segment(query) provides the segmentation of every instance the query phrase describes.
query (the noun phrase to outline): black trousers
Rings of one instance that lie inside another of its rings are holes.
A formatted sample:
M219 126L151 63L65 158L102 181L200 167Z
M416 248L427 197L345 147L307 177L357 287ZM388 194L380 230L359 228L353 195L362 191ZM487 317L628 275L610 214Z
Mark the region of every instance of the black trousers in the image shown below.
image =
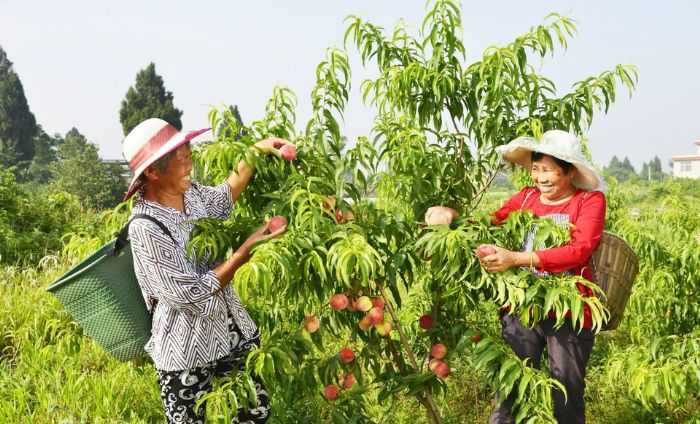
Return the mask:
M196 412L195 407L198 400L211 391L214 378L230 374L234 370L241 374L245 369L245 360L250 352L259 346L259 335L251 340L245 340L231 316L229 316L229 330L231 337L231 349L229 355L201 366L185 370L175 371L167 371L157 370L161 391L161 395L168 423L175 424L205 424L206 403L203 403ZM233 419L230 423L262 424L268 421L270 409L269 395L263 383L257 376L253 376L259 403L258 406L246 411L241 407L238 408L238 417Z
M502 336L521 360L527 358L532 367L539 368L543 351L546 346L552 379L553 378L562 383L566 390L567 401L563 392L559 388L553 389L554 415L559 424L585 424L585 409L584 396L586 367L591 353L595 335L590 329L583 329L579 332L573 328L571 320L567 319L564 325L558 329L554 330L555 318L549 318L542 321L531 329L523 326L518 317L507 314L502 317ZM514 395L504 399L500 407L496 408L500 392L494 402L494 408L489 420L490 424L514 423L511 413Z

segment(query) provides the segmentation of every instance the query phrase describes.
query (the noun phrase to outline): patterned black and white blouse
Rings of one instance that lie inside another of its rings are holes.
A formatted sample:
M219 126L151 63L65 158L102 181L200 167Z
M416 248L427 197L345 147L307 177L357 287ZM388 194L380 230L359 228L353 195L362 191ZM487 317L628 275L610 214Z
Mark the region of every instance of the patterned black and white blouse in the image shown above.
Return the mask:
M221 286L213 270L220 263L206 264L206 258L199 262L185 254L194 220L205 217L226 219L231 215L232 205L230 186L225 182L215 187L205 186L193 181L191 189L184 194L185 213L139 197L131 214L147 214L162 222L171 232L174 240L167 235L153 222L143 219L134 220L130 226L129 232L136 276L149 309L157 298L152 324L152 335L145 347L159 370L174 371L198 367L229 354L230 346L226 312L231 312L244 337L251 339L257 335L258 329L229 284L218 296L212 293Z

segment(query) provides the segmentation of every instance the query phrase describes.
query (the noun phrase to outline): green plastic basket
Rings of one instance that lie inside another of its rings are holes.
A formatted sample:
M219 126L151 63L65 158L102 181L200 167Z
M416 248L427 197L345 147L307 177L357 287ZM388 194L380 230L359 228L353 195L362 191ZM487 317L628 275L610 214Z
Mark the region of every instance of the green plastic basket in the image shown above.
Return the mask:
M45 289L58 299L82 327L87 334L93 338L109 353L120 361L127 361L145 354L144 346L151 336L151 317L148 311L135 275L130 244L126 244L117 255L113 255L116 238L108 243L50 285Z

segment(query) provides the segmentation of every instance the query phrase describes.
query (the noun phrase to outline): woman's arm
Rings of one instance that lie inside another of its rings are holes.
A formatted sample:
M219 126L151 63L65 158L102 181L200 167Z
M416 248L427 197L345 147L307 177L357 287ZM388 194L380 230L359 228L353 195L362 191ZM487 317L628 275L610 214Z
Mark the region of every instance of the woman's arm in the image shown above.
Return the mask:
M251 249L256 243L276 237L286 231L286 225L275 231L276 232L266 233L267 229L267 224L257 230L225 261L213 270L219 282L219 287L214 293L216 294L229 285L236 271L244 264L248 261Z
M250 250L254 244L280 235L286 231L286 226L266 235L267 224L261 227L246 240L232 256L213 270L203 273L197 273L192 263L185 258L183 252L162 231L156 224L149 222L142 223L131 223L130 236L136 274L139 280L145 279L159 301L168 304L174 308L201 315L211 315L215 309L215 304L222 300L217 294L230 283L237 269L248 260Z

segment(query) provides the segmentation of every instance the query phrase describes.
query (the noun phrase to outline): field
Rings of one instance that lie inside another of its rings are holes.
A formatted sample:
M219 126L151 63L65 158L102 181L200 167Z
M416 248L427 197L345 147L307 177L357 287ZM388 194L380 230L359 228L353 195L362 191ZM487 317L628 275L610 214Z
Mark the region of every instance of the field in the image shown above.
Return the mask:
M664 184L639 184L616 188L610 196L610 228L630 241L640 257L641 269L622 324L617 331L599 333L589 368L587 393L589 423L614 423L693 422L700 418L700 403L698 396L699 343L697 294L700 245L693 237L699 233L697 185L668 182ZM8 423L160 422L162 415L154 369L148 362L120 363L111 358L89 338L44 288L71 264L70 255L46 257L35 267L5 267L2 272L0 327L2 331L0 377L3 395L0 401L0 421ZM484 372L475 368L474 358L466 353L454 359L452 376L446 380L447 390L436 398L446 423L485 422L494 390L484 383ZM301 394L294 390L294 381L299 375L289 374L287 381L268 382L273 389L273 422L322 422L331 418L338 406L324 400L320 394L322 386L307 389ZM417 401L411 396L400 394L378 402L375 390L363 390L376 385L371 372L367 372L362 383L340 402L363 413L362 422L392 423L425 422L421 415L416 416ZM466 316L467 320L479 320L481 325L496 333L496 313L493 305L485 305L491 316ZM334 356L343 343L339 340L325 344L314 352L314 359ZM413 307L404 307L402 314L417 315L422 300L409 300ZM298 328L290 328L306 340L312 340ZM628 211L639 208L639 218L631 218ZM271 342L264 332L263 346ZM407 299L420 299L419 295L410 294ZM412 290L418 292L423 289L417 284Z

